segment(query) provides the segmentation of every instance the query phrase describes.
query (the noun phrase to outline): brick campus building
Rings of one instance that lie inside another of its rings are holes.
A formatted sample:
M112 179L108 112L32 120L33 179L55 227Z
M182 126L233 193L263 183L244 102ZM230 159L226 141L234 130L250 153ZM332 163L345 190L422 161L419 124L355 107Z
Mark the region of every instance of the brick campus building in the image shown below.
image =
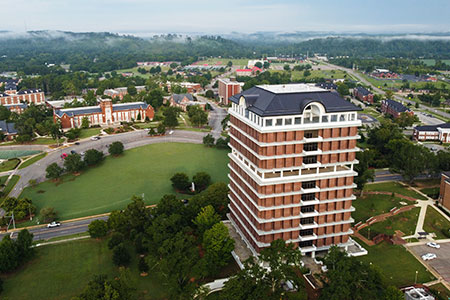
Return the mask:
M338 94L308 84L290 84L288 85L268 85L256 86L230 98L232 105L229 111L230 115L230 177L230 220L254 253L269 245L273 240L281 238L298 246L303 254L315 255L316 251L327 251L332 244L347 247L354 243L348 237L353 233L350 228L353 221L351 214L354 209L352 205L354 184L353 179L357 174L352 167L359 162L355 159L356 145L358 137L357 128L362 124L357 118L358 107L341 98Z
M60 122L63 129L76 128L81 127L83 117L88 118L90 125L111 126L115 126L120 124L120 122L144 121L147 116L151 121L154 116L154 110L152 106L143 102L134 102L119 104L112 104L112 99L101 99L99 106L93 106L73 108L61 109L54 110L54 122Z

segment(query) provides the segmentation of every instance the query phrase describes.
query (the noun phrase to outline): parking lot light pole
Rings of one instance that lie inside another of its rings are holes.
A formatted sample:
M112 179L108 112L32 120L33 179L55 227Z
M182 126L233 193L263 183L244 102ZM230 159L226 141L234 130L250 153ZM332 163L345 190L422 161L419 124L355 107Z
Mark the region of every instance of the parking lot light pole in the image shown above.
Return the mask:
M416 269L415 276L415 285L417 282L418 272Z

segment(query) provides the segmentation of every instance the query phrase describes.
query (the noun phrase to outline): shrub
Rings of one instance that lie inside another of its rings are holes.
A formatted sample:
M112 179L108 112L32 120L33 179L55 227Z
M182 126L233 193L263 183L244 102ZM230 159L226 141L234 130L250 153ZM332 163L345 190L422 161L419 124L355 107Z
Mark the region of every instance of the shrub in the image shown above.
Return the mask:
M61 175L62 175L64 170L56 163L53 163L46 167L46 178L51 179L55 179L53 180L59 179Z
M113 233L107 244L109 249L113 249L116 246L122 243L123 243L124 239L124 235L122 233L116 232L114 233Z
M214 137L210 134L209 134L203 137L203 143L205 146L212 147L214 146L215 141Z
M116 156L122 154L124 150L124 147L122 142L116 141L117 142L113 142L109 147L108 150L110 154Z
M88 150L87 150L84 156L84 161L86 165L91 166L95 165L102 161L104 157L104 153L95 149L90 149Z
M102 220L93 220L88 226L88 231L91 237L94 238L101 238L107 235L108 231L108 225L106 221Z
M126 248L123 243L122 243L113 248L113 263L118 266L126 266L130 263L131 259L131 256Z
M210 175L204 172L197 172L193 177L193 181L197 190L202 190L206 188L210 185L211 181L211 179Z
M45 207L40 210L41 221L45 223L51 222L55 220L57 216L57 213L53 207Z
M84 168L85 164L81 157L78 153L74 153L67 156L64 161L64 166L68 172L72 172L74 173L79 172Z
M175 189L183 191L188 189L190 185L191 184L188 176L184 173L175 173L171 178L172 185Z

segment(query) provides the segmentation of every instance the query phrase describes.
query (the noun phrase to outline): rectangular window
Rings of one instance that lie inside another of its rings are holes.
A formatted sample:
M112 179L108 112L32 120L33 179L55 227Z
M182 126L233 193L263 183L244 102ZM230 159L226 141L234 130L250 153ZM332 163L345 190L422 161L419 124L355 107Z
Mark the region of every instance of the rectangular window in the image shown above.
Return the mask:
M306 206L302 206L301 208L301 212L304 213L309 213L314 211L314 207L316 206L313 205L310 205Z
M305 131L304 133L304 137L307 138L317 138L318 136L318 130L312 130L308 131Z
M301 230L300 232L300 236L308 236L313 235L313 229L307 229L305 230Z
M328 123L328 116L322 116L322 122L326 123L327 121Z
M340 119L341 122L346 121L346 115L342 115L341 114Z
M302 218L300 221L301 224L304 225L309 224L313 224L314 222L314 217L309 217L307 218Z
M355 114L350 114L350 121L355 121Z
M318 143L307 143L305 144L304 145L303 150L306 151L314 151L318 150Z
M317 163L317 156L306 156L304 157L303 158L303 163L306 164L312 164Z
M315 188L316 185L316 181L308 181L306 182L302 182L302 188L305 189Z
M332 115L331 118L331 122L337 122L337 115Z
M266 119L265 126L272 126L272 119Z
M313 241L302 241L304 242L299 242L299 245L298 245L300 248L312 246L313 245Z
M281 119L276 119L276 126L282 126L283 124L283 119L279 118Z
M301 117L296 117L294 120L295 125L297 125L301 124Z
M292 119L291 118L287 118L286 120L285 118L285 125L292 125Z
M306 194L302 194L301 197L302 201L310 201L315 200L315 193L308 193Z

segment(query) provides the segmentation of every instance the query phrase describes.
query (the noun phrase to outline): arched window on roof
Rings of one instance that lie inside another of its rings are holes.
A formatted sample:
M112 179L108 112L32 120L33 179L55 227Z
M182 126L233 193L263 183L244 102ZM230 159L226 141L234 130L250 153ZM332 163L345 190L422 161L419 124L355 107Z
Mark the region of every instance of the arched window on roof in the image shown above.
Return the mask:
M309 104L303 109L303 117L304 123L319 123L322 115L325 114L325 110L322 104L321 104L317 102L313 102Z

